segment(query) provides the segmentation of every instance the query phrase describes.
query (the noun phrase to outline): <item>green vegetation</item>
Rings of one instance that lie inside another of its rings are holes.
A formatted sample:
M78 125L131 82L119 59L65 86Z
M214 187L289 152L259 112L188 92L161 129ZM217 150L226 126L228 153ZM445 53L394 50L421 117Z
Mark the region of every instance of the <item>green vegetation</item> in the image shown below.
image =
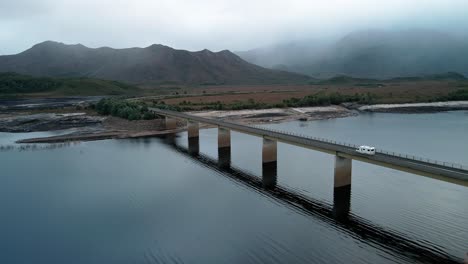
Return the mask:
M284 100L280 103L268 103L258 102L253 99L249 99L246 101L238 101L228 104L223 103L219 101L202 103L195 103L185 100L176 105L171 105L167 104L163 101L153 101L148 103L153 107L161 109L177 111L210 110L232 110L255 109L281 108L288 107L302 107L319 106L338 105L342 103L348 103L369 104L378 103L381 97L371 93L357 93L353 95L346 95L338 92L330 93L320 92L315 94L299 98L292 98ZM124 100L124 99L109 98L107 99L102 99L95 107L99 114L110 115L130 120L152 119L157 118L152 112L148 111L148 104L144 102ZM447 95L431 99L430 101L443 101L468 100L468 89L460 89ZM387 96L392 97L392 92ZM416 101L420 101L418 98Z
M439 74L434 74L425 76L426 79L435 80L457 80L461 81L466 80L466 77L462 74L455 72L449 72L445 73Z
M434 74L422 76L398 77L384 80L365 78L358 78L344 75L340 75L324 80L310 82L310 84L326 84L331 85L338 84L352 84L358 86L378 87L383 85L383 82L404 82L427 81L446 81L450 80L455 81L463 81L467 80L464 75L456 72L446 72L448 73Z
M149 111L147 106L143 103L131 102L126 100L113 98L106 98L100 100L95 106L96 111L100 114L105 115L110 115L130 120L139 120L143 119L148 120L154 119L156 118L155 114Z
M455 101L468 100L468 89L459 89L459 90L452 92L451 92L446 96L442 96L437 99L437 101Z
M121 98L105 98L100 100L97 104L93 106L98 113L102 115L109 115L129 120L150 120L158 118L153 112L149 111L148 104L144 102L138 101L131 101ZM152 106L153 107L165 110L179 111L183 110L181 107L169 105L166 105L163 101L159 102L155 101Z
M357 78L349 76L343 75L339 75L325 80L321 80L316 83L319 84L341 84L360 83L372 83L379 82L379 81L375 79L361 78Z
M32 94L36 94L41 93L56 96L79 96L102 95L123 95L136 94L140 92L140 89L134 86L115 81L111 81L85 78L62 78L40 77L35 77L13 73L0 73L0 96L6 96Z
M257 102L253 99L249 99L246 101L239 101L229 104L225 104L219 101L215 102L201 103L193 103L185 100L179 103L177 110L178 111L207 110L232 110L255 109L280 108L289 107L323 106L332 105L336 105L347 102L354 102L362 104L371 104L378 97L370 93L364 93L352 95L344 95L337 92L329 94L321 92L316 94L303 97L304 98L292 98L284 100L280 103L267 103Z
M252 99L245 101L239 101L229 104L225 104L219 101L215 102L202 103L198 103L198 104L185 101L180 102L178 106L180 111L188 111L200 109L203 110L231 110L254 109L263 109L277 107L284 107L284 104L269 104L258 102Z
M353 95L344 95L338 92L329 94L319 93L303 97L304 98L293 98L282 101L288 107L296 107L317 106L336 105L347 102L354 102L362 104L371 104L376 97L376 96L370 93L363 93L359 94L357 93Z

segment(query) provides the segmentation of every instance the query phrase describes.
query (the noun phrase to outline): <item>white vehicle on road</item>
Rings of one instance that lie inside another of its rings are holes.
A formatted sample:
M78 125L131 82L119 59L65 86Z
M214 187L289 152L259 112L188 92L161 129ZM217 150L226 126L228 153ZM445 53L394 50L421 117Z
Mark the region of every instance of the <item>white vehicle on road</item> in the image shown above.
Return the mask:
M374 147L366 146L361 146L355 150L357 151L357 152L362 154L371 155L375 155L375 149Z

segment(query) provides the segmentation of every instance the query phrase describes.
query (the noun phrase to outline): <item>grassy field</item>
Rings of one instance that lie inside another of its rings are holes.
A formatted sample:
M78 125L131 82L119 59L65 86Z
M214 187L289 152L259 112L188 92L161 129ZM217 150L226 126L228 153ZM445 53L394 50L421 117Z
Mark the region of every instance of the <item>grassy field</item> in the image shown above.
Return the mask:
M7 98L82 96L103 95L133 97L135 101L141 101L150 106L158 105L174 109L185 110L217 109L217 110L282 107L310 106L336 104L347 102L362 104L397 103L428 102L454 100L468 100L468 80L462 76L454 74L436 75L429 78L415 77L384 80L360 79L342 76L307 84L297 85L231 85L215 86L211 85L199 86L166 85L150 86L136 86L113 81L84 78L40 78L10 73L0 73L0 97Z
M245 86L215 86L193 87L164 87L159 96L142 98L144 102L161 103L193 109L210 109L214 105L223 105L225 109L231 109L233 105L255 105L272 107L276 105L282 107L294 98L299 99L312 96L333 96L338 94L342 97L358 96L367 98L356 102L366 104L427 102L453 100L467 100L468 80L413 80L401 79L403 80L380 81L372 83L365 83L358 81L352 82L348 80L344 83L337 82L303 85L271 85ZM456 93L464 95L456 97Z

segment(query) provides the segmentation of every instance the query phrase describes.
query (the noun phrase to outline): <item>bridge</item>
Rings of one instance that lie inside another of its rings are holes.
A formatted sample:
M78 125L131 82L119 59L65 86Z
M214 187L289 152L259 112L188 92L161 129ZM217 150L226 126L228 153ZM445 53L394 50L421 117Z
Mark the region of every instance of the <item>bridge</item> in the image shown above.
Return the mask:
M195 154L194 150L189 147L197 147L193 145L187 147L181 146L176 143L175 137L171 136L167 136L165 142L169 145L171 149L195 162L200 164L209 169L216 171L222 176L239 183L277 201L288 205L306 215L311 216L326 223L332 223L351 236L357 237L361 240L365 240L376 247L393 254L397 254L411 262L432 263L461 263L462 259L458 256L453 256L445 252L442 248L426 245L423 241L419 241L409 237L397 231L382 227L374 223L357 215L350 213L350 203L351 193L349 188L335 188L333 195L333 200L332 204L324 201L315 199L294 190L276 184L276 171L271 170L263 173L261 177L245 170L231 166L227 167L221 157L217 160L209 156L202 153Z
M192 154L198 153L199 149L199 131L200 123L218 126L218 155L222 166L230 166L231 146L230 132L231 130L263 138L262 161L262 166L263 174L270 174L270 171L276 171L277 165L277 142L280 142L314 150L327 153L335 156L334 183L334 188L350 188L351 184L352 166L352 160L356 160L415 174L464 186L468 186L468 168L462 165L446 162L442 162L419 157L376 149L376 155L367 155L356 152L357 145L351 144L275 130L263 128L256 126L250 126L227 122L220 120L211 119L174 111L149 108L156 114L165 117L165 125L166 129L173 129L177 128L177 119L186 120L188 125L188 134L189 148Z
M165 128L172 130L177 129L177 118L187 122L188 140L188 150L176 145L173 137L168 137L168 141L181 153L186 153L205 165L221 172L228 177L242 182L249 186L261 191L265 194L292 205L298 209L312 215L318 216L325 221L332 219L338 223L344 230L385 248L389 247L408 258L422 262L445 263L460 263L461 259L448 255L442 250L427 247L400 235L372 224L366 220L350 214L352 159L415 174L468 187L468 168L462 165L423 158L377 149L374 156L361 154L356 151L357 145L340 142L254 126L242 125L173 111L150 108L155 114L165 117ZM333 204L329 205L294 192L277 185L277 142L280 142L331 154L335 156ZM231 164L231 130L263 138L262 159L262 171L261 180L247 172L234 168ZM218 126L218 160L216 161L204 155L199 152L199 133L200 123ZM468 252L464 263L468 264Z

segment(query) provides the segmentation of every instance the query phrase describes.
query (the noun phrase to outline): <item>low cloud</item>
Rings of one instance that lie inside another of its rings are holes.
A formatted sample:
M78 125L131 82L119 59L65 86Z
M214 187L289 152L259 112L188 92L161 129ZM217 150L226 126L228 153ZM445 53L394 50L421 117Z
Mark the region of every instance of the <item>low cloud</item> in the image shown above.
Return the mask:
M206 48L214 50L230 49L235 50L244 50L274 43L283 42L299 39L330 38L340 36L351 31L372 28L394 29L415 28L427 28L458 33L468 32L468 18L465 13L468 8L468 0L412 0L377 1L371 0L341 0L319 1L292 0L288 1L247 0L201 0L197 1L169 0L104 0L100 1L88 0L75 1L65 0L14 0L16 1L0 1L0 54L14 54L28 48L34 44L46 40L54 40L69 43L80 43L92 47L107 46L116 47L147 46L154 43L159 43L182 49L199 50Z

